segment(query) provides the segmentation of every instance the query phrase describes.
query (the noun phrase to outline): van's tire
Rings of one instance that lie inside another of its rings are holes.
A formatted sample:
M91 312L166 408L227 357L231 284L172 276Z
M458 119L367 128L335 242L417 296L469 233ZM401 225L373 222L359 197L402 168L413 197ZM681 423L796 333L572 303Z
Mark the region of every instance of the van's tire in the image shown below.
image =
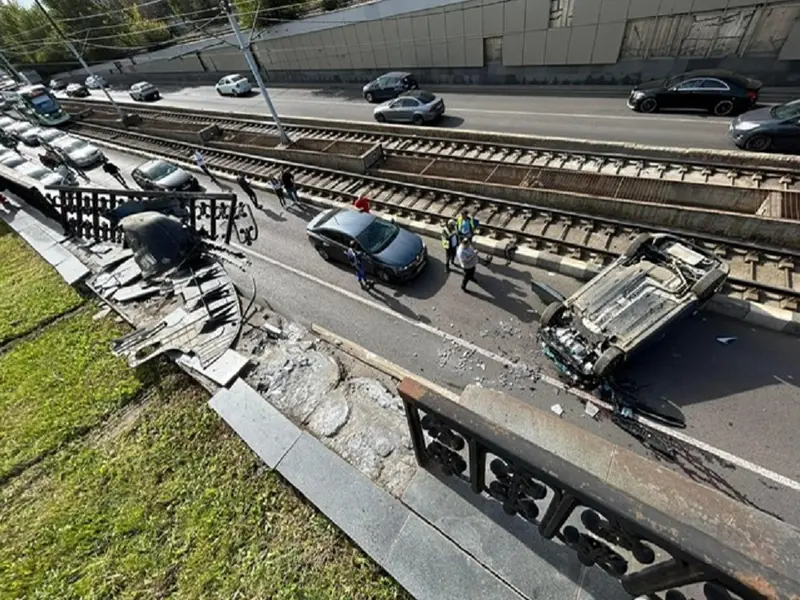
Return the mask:
M540 327L547 327L551 325L560 318L566 308L562 302L554 302L549 305L546 308L542 313L540 317L539 324Z
M621 256L625 259L631 258L637 255L645 244L649 243L653 236L648 233L642 233L636 236L623 252Z
M710 299L722 285L727 278L727 273L720 269L713 269L706 274L692 286L692 293L697 297L700 303Z
M598 377L605 377L611 374L622 362L624 358L624 352L619 348L612 345L601 354L593 366L593 374Z

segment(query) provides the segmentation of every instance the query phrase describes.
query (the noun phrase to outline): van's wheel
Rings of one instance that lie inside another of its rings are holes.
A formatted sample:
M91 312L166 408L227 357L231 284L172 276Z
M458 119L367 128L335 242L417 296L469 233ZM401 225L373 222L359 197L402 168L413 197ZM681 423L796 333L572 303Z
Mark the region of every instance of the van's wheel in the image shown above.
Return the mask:
M623 259L629 259L634 257L639 254L643 246L650 242L652 238L652 235L648 233L642 233L636 236L622 254Z
M615 346L609 346L598 358L593 367L593 374L598 377L605 377L611 374L622 362L624 358L624 352L619 348Z
M539 322L539 327L547 327L553 324L560 318L566 308L563 303L559 301L552 303L545 308L540 317Z
M715 105L713 109L713 113L717 116L725 116L730 115L734 108L734 104L729 100L721 100Z
M726 272L720 269L713 269L706 274L692 286L692 292L701 303L711 298L724 283L728 276Z
M375 115L376 122L383 123L386 121L385 115L381 114L383 113L379 113Z
M639 104L639 110L644 113L652 113L657 112L658 108L658 102L653 98L646 98Z

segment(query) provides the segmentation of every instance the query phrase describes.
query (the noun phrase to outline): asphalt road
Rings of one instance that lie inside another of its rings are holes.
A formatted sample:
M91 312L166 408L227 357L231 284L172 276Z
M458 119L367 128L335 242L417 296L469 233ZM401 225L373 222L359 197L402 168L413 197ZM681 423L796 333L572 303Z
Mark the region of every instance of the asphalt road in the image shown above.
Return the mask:
M649 115L635 113L628 109L624 99L509 95L470 93L443 93L447 113L442 122L434 126L486 131L635 143L661 146L724 149L736 149L727 139L727 127L730 120L695 112ZM270 88L269 92L279 115L362 121L373 121L372 113L374 106L367 103L356 91L344 89ZM240 98L220 97L211 86L160 88L163 98L149 106L177 106L186 108L241 111L256 114L268 114L264 100L256 93ZM131 100L127 92L111 90L114 99ZM96 90L92 92L92 99L107 101L103 93Z
M545 305L532 290L532 282L543 282L567 295L580 285L566 277L497 260L479 269L479 285L468 295L459 290L460 275L444 273L441 248L437 240L427 240L432 259L417 281L398 287L378 285L370 292L360 290L349 267L323 262L305 239L304 226L315 211L281 210L272 195L261 193L265 209L255 211L261 235L249 251L253 265L248 274L233 273L244 289L250 289L252 274L258 297L281 313L299 321L321 325L414 372L456 390L476 382L508 392L546 411L558 403L566 410L563 417L635 451L645 452L640 443L605 419L591 420L576 397L530 375L555 375L549 361L541 355L535 340L538 314ZM671 402L684 412L689 427L683 432L696 440L691 446L679 445L677 466L694 478L800 526L800 505L797 501L800 471L796 447L800 399L800 340L707 313L701 313L676 327L671 333L629 364L624 375L638 388L637 395L643 402ZM130 179L129 173L142 159L114 152L106 152ZM696 448L706 444L735 456L737 464L726 462ZM96 169L89 172L93 185L116 186L107 175ZM762 469L773 471L788 480L781 483ZM736 338L727 345L718 341L719 336ZM199 176L210 191L219 187Z

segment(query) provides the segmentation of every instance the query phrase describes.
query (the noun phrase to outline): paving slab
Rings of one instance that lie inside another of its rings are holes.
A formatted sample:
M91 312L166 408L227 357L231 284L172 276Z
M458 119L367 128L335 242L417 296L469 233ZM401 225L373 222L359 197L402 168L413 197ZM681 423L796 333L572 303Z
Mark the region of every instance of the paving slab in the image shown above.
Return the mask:
M48 247L36 248L37 252L53 267L57 267L66 261L73 257L72 253L60 244L55 243Z
M279 463L278 470L288 481L378 563L384 566L393 544L411 513L402 503L380 488L359 471L309 434L304 432Z
M202 367L199 359L195 356L190 356L183 354L178 358L178 362L196 371L221 386L226 386L231 383L248 363L248 358L233 350L228 349L215 361L205 368ZM241 389L241 383L236 389Z
M16 230L18 235L24 239L30 246L40 253L44 250L58 243L36 222L32 222Z
M77 259L71 256L68 259L56 266L56 269L68 285L72 285L81 280L90 274L90 270Z
M230 389L222 389L209 400L210 407L218 413L258 456L271 468L275 467L301 435L301 431L242 380L238 379Z
M544 540L539 537L535 526L518 517L511 517L504 513L499 503L472 493L466 485L454 482L453 487L426 471L419 469L401 499L417 514L442 532L477 560L522 593L523 597L541 600L574 598L578 592L582 566L576 559L574 552L557 542Z

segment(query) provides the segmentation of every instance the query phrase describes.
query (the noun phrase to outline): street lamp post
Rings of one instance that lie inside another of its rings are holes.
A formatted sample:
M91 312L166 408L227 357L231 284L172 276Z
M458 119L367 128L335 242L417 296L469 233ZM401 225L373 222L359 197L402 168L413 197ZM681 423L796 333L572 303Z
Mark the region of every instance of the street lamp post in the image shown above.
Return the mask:
M90 68L83 58L42 5L39 0L34 0L36 5L44 15L59 36L79 62L90 77L94 78L94 75ZM124 122L124 115L119 105L115 102L106 88L102 87L104 93L109 101L115 108L121 120Z
M270 98L257 66L249 45L243 38L235 11L234 7L230 4L230 0L222 0L220 3L222 10L226 13L241 49L260 90L260 92L271 114L279 134L280 138L282 144L287 145L292 142L284 130L276 110Z

